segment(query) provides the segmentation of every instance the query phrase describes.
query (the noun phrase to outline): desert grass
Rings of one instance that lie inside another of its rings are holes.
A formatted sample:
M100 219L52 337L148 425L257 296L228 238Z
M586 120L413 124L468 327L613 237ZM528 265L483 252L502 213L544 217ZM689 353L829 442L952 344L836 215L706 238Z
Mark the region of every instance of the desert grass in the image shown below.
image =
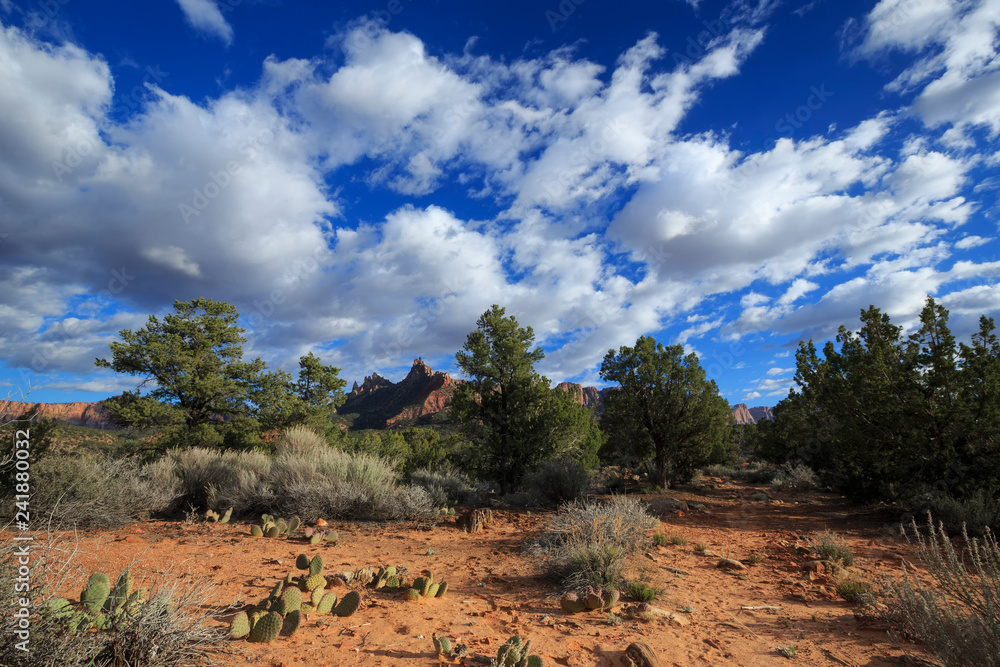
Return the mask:
M971 538L963 532L964 551L957 550L950 539L942 522L935 525L928 514L928 527L923 533L913 521L909 530L903 531L908 541L915 544L920 561L937 583L933 588L923 586L914 572L906 572L905 578L886 582L889 595L890 618L902 618L903 630L917 637L948 667L974 665L988 667L1000 666L1000 544L987 528L982 538Z

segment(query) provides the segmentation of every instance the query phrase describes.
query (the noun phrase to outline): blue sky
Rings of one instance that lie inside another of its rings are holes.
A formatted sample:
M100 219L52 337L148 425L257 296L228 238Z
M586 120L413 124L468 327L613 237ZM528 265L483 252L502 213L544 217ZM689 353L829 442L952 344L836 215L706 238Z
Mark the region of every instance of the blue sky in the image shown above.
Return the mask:
M437 370L454 371L454 355L482 312L496 302L533 329L546 355L539 369L552 380L598 385L603 354L646 334L696 352L728 401L773 406L791 387L797 341L828 339L871 303L911 328L928 293L950 308L954 332L963 337L1000 304L997 213L1000 113L999 1L995 0L739 0L671 0L623 5L602 0L484 3L407 0L325 3L266 0L160 0L145 2L0 1L0 385L37 401L98 400L136 386L137 379L95 371L118 332L170 311L174 301L205 296L237 305L249 339L244 351L290 371L309 350L341 368L348 383L375 372L398 381L418 355Z

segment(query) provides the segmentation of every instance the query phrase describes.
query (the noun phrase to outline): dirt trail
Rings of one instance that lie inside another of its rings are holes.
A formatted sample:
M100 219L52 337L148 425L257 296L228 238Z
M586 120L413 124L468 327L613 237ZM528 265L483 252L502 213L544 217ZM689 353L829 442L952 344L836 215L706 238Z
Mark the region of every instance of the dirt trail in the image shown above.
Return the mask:
M212 584L214 604L255 603L292 570L298 553L322 554L327 574L386 564L406 567L410 578L428 569L451 584L446 597L407 604L400 593L363 589L361 609L349 618L309 615L295 635L266 645L235 642L243 653L231 663L281 666L445 664L432 649L432 632L468 646L468 656L452 664L478 665L514 633L528 637L547 664L617 666L631 641L648 641L665 665L780 665L788 661L776 649L793 647L797 664L868 666L903 664L903 652L927 657L918 646L894 647L883 629L857 619L851 605L837 597L830 574L803 572L803 564L813 558L802 549L813 535L828 529L843 537L854 550L857 571L868 578L899 571L900 558L913 559L892 526L900 517L872 512L861 514L836 495L772 491L768 488L708 478L700 491L640 496L662 522L658 532L684 539L685 544L654 546L651 541L631 574L665 590L654 604L676 614L674 623L625 619L619 624L606 613L590 612L568 615L560 609L556 586L519 547L543 531L548 511L497 511L494 526L478 534L463 533L451 520L391 525L338 523L330 526L340 532L341 543L313 547L303 540L251 538L245 524L156 522L80 535L74 562L87 572L103 571L113 575L133 562L135 573L197 579ZM730 574L715 567L722 556L747 561L755 551L763 560ZM700 556L694 546L703 544L714 556ZM76 598L78 587L66 592Z

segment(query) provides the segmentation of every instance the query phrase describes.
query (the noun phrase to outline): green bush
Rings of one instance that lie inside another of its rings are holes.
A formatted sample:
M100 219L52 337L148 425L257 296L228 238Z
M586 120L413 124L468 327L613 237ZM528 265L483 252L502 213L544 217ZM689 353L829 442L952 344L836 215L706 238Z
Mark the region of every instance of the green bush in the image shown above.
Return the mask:
M952 535L960 534L964 527L968 534L979 536L983 535L987 529L1000 527L1000 503L984 490L980 490L966 499L956 499L949 496L935 497L928 505L931 515L941 522Z
M31 511L34 516L55 525L67 524L94 527L117 527L168 510L180 492L168 466L159 463L143 464L136 457L120 458L52 455L35 462L31 469ZM5 513L14 506L11 501L4 504Z
M777 490L795 490L802 491L814 489L819 486L819 481L817 476L813 470L807 466L801 463L792 464L786 463L779 467L776 474L770 481L771 486Z
M813 540L813 548L822 559L837 562L849 567L854 564L854 558L853 553L849 546L840 538L835 534L827 530Z
M911 525L912 535L904 530L908 542L916 541L920 561L937 583L937 588L925 588L913 572L907 572L902 580L886 582L891 601L889 617L901 616L904 630L919 638L948 667L963 667L967 665L994 667L1000 665L1000 547L988 528L980 540L964 534L965 554L956 552L942 523L935 527L929 516L926 535L921 533L914 521Z
M622 582L622 574L629 558L642 549L648 531L655 527L656 523L640 502L625 497L617 496L605 502L580 502L564 505L551 519L546 533L528 545L528 550L562 580L568 589L578 589L588 586L618 587Z
M643 602L649 602L658 598L663 592L662 588L652 586L642 581L634 581L626 584L625 589L626 594L636 600Z
M435 507L440 507L450 504L470 504L475 502L477 497L476 490L471 486L466 478L455 470L449 467L444 467L437 469L419 469L410 473L409 480L411 484L425 489L430 496Z
M533 472L526 477L523 483L523 487L553 504L575 500L584 495L590 486L593 476L592 472L576 461L563 457L557 457L540 463Z

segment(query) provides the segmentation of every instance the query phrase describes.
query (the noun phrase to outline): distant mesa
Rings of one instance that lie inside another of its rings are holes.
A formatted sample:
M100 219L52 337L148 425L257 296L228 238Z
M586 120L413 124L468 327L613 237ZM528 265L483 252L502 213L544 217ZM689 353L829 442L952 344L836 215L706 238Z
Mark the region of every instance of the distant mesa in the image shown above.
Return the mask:
M343 404L336 412L354 429L385 429L393 426L425 425L447 421L447 412L456 390L464 381L452 379L448 372L434 371L418 357L404 379L395 383L375 373L366 377L360 385L355 381ZM53 404L0 401L0 423L17 418L37 407L40 416L69 424L104 429L115 428L110 417L100 403L65 403ZM577 402L599 415L603 413L605 397L613 388L585 387L577 383L563 382L556 386L575 395ZM737 424L754 424L762 419L773 419L772 409L768 407L749 407L742 403L733 406L734 419Z
M338 410L339 414L351 418L353 429L365 428L382 429L403 421L411 421L417 424L429 423L431 419L449 407L456 388L463 382L453 380L447 372L434 372L421 358L416 358L406 377L397 384L375 373L366 377L360 386L355 382L345 402Z
M0 423L4 423L24 416L37 409L37 416L72 425L103 429L114 429L110 416L100 403L73 402L69 403L28 403L3 400L0 404Z
M755 424L763 419L773 420L772 408L761 406L750 408L749 409L745 403L741 403L733 406L734 419L737 424Z

